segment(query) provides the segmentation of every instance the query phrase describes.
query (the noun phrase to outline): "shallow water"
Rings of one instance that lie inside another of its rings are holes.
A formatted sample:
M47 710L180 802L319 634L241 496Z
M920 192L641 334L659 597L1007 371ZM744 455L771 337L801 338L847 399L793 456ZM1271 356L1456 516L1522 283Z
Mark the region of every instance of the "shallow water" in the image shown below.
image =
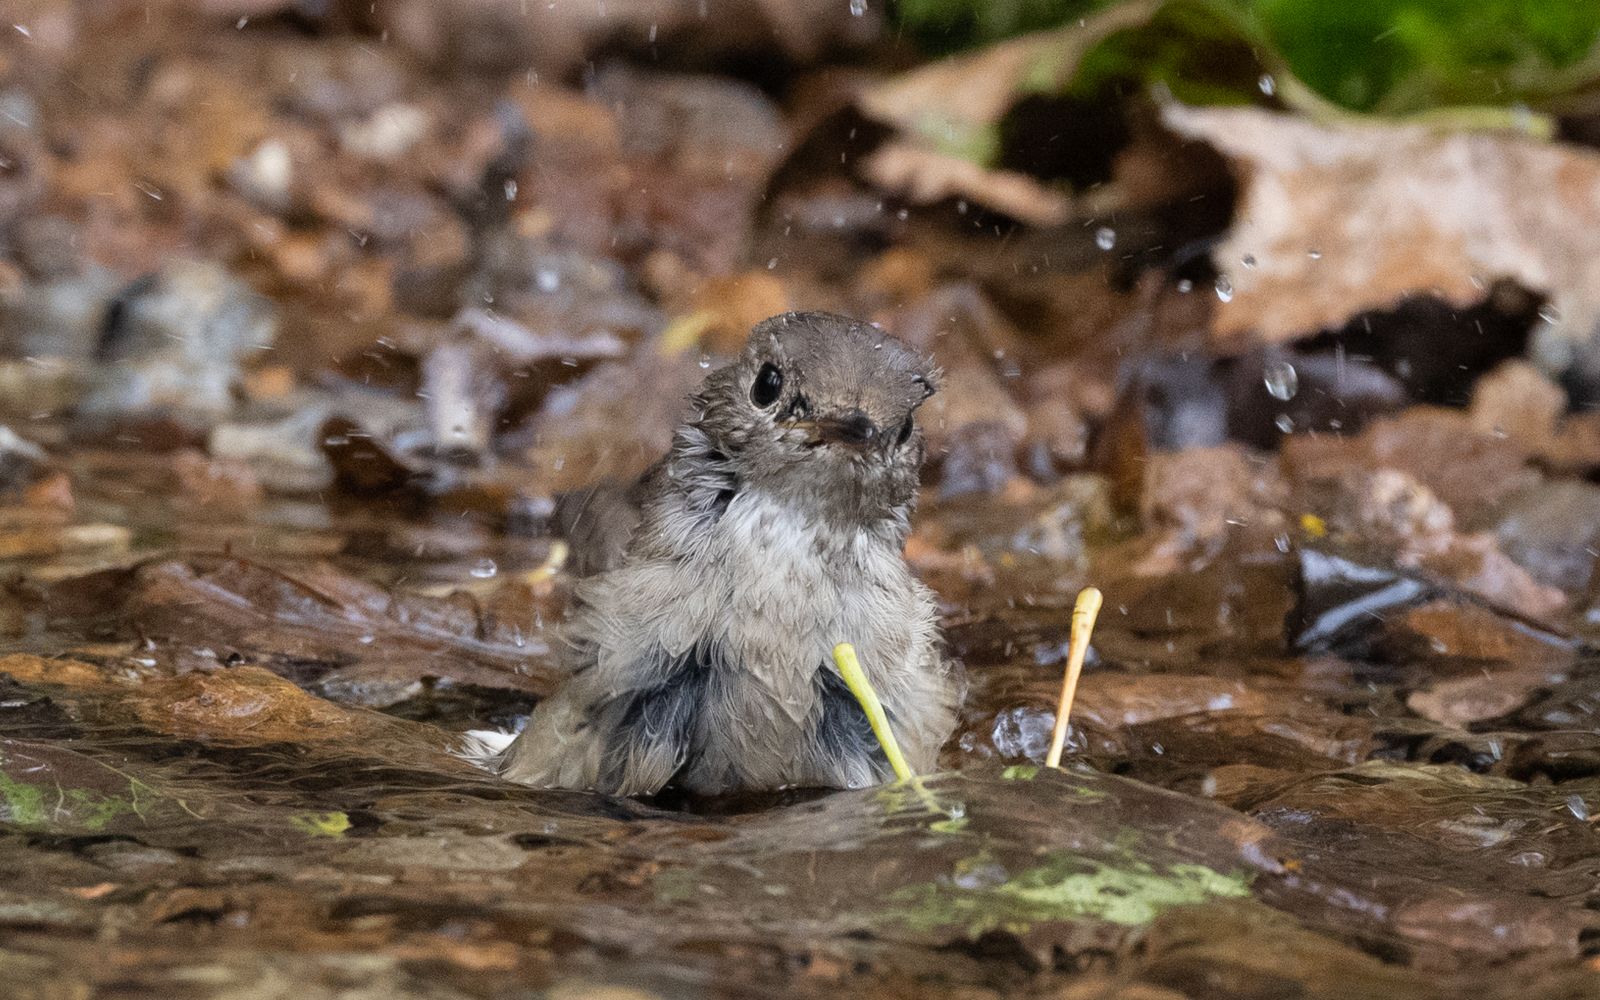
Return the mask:
M1298 539L1288 552L1242 535L1201 565L1159 577L1130 576L1128 543L1108 539L1074 563L1022 554L998 559L985 583L951 561L926 570L942 598L951 651L965 663L972 689L944 765L917 787L793 793L711 802L665 794L652 803L536 791L502 783L452 756L457 732L517 722L548 687L544 622L560 614L562 586L537 572L549 544L488 528L322 507L263 507L252 519L208 524L157 509L80 505L79 520L124 521L129 547L13 560L0 662L0 967L20 997L1576 995L1595 988L1600 741L1580 720L1600 702L1600 664L1558 631L1547 631L1437 589L1387 606L1337 642L1295 652ZM1064 650L1067 613L1078 585L1093 579L1108 595L1069 742L1069 768L1041 768ZM1472 679L1493 681L1496 712L1452 723L1467 697ZM960 507L930 508L919 523L919 538L959 530ZM1468 693L1418 702L1416 694L1459 679Z

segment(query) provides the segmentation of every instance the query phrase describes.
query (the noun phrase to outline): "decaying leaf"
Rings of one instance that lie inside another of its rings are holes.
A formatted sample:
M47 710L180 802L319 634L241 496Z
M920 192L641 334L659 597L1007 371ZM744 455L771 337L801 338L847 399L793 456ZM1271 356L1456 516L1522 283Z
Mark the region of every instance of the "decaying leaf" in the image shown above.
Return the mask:
M1560 367L1600 326L1600 154L1501 134L1437 132L1418 125L1350 125L1330 127L1256 110L1172 106L1164 119L1179 135L1208 142L1233 162L1243 189L1232 227L1214 255L1223 273L1214 333L1225 342L1280 342L1340 325L1357 313L1388 308L1409 297L1427 294L1464 306L1480 301L1497 278L1512 280L1548 299L1539 343L1546 363Z
M1022 173L989 168L999 147L998 126L1005 113L1026 93L1057 93L1067 86L1086 52L1111 34L1145 22L1161 7L1158 3L1137 2L1120 5L1070 26L1017 38L976 52L940 61L865 88L856 102L866 116L897 129L901 135L865 161L862 172L870 181L916 203L924 204L962 196L1032 224L1058 224L1072 216L1072 199Z

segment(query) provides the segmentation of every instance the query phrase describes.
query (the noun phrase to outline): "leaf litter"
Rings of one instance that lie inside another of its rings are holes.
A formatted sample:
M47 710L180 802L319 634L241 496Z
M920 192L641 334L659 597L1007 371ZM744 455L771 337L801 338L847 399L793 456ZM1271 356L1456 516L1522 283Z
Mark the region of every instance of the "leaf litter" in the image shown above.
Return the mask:
M1595 548L1593 233L1580 20L1499 53L1473 40L1525 28L1494 4L1440 49L1438 23L1409 11L1389 68L1311 60L1328 18L1286 0L1221 18L1221 4L1041 5L1020 22L951 20L946 47L1012 39L911 68L893 32L926 38L930 3L867 8L667 5L653 23L515 6L175 5L138 12L31 5L0 54L0 851L0 973L29 996L586 997L835 995L846 990L889 996L1575 995L1593 986L1600 575ZM575 565L558 513L563 492L634 475L660 451L694 384L762 315L791 307L853 311L933 352L950 377L927 417L928 486L907 556L938 593L946 637L972 679L958 734L919 787L636 802L508 786L456 756L466 730L515 727L560 679L550 652ZM1046 768L1075 595L1091 582L1106 594L1058 771ZM1500 105L1492 132L1458 130L1500 58L1528 117ZM1224 95L1259 107L1193 107Z

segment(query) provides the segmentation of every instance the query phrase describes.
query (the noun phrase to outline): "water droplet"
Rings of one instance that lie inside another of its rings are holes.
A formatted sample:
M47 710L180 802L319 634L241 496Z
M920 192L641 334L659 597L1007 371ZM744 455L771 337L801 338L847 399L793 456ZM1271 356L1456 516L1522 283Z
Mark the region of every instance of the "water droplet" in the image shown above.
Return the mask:
M1258 81L1258 87L1263 94L1269 97L1274 96L1276 91L1276 83L1274 77L1269 74L1262 74Z
M1257 265L1257 259L1252 255L1245 255L1241 261L1244 267L1248 269L1254 269Z
M1266 363L1263 379L1266 389L1272 397L1281 401L1287 401L1293 398L1298 390L1298 375L1294 366L1286 361L1276 360Z
M1582 797L1577 794L1572 794L1566 801L1567 807L1572 814L1581 821L1587 822L1590 817L1590 813L1586 803Z
M850 0L849 9L852 15L857 17L864 16L868 10L868 5L867 0Z
M1320 260L1323 256L1322 251L1315 249L1308 250L1308 257L1312 260Z
M1274 541L1275 546L1280 553L1286 554L1290 551L1291 543L1291 539L1287 533L1280 533L1275 536Z
M1541 321L1549 325L1558 325L1561 320L1561 313L1555 307L1548 305L1543 305L1538 310L1538 315Z
M698 362L701 369L708 369L711 365L711 359L708 354L702 353L699 358Z
M515 201L518 191L518 185L515 179L507 179L504 183L503 188L506 201Z
M1188 279L1181 279L1177 284L1177 289L1180 294L1189 294L1193 288L1193 282Z
M550 293L556 291L560 286L561 281L559 272L552 268L543 268L536 272L535 279L539 292Z
M470 571L471 576L480 579L489 579L497 575L498 571L497 563L493 560L488 558L483 558L474 564Z
M778 264L778 260L774 257L769 259L766 266L768 270L774 270Z
M1220 275L1216 280L1214 286L1216 294L1220 301L1225 303L1231 301L1234 294L1234 290L1230 279L1224 275Z
M1109 251L1115 246L1116 240L1116 231L1108 227L1101 227L1096 230L1095 237L1096 244L1102 251Z
M1287 414L1279 414L1275 419L1274 423L1278 430L1285 434L1292 434L1295 428L1293 419Z

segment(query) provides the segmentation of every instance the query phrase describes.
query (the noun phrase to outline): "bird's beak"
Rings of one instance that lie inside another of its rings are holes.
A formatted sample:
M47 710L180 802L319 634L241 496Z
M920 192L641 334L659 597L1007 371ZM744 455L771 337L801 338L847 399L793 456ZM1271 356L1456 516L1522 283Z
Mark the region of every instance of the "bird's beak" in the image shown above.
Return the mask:
M807 420L792 421L789 427L806 432L810 446L837 444L856 450L867 450L881 437L881 431L873 421L859 410L842 415L830 415Z

